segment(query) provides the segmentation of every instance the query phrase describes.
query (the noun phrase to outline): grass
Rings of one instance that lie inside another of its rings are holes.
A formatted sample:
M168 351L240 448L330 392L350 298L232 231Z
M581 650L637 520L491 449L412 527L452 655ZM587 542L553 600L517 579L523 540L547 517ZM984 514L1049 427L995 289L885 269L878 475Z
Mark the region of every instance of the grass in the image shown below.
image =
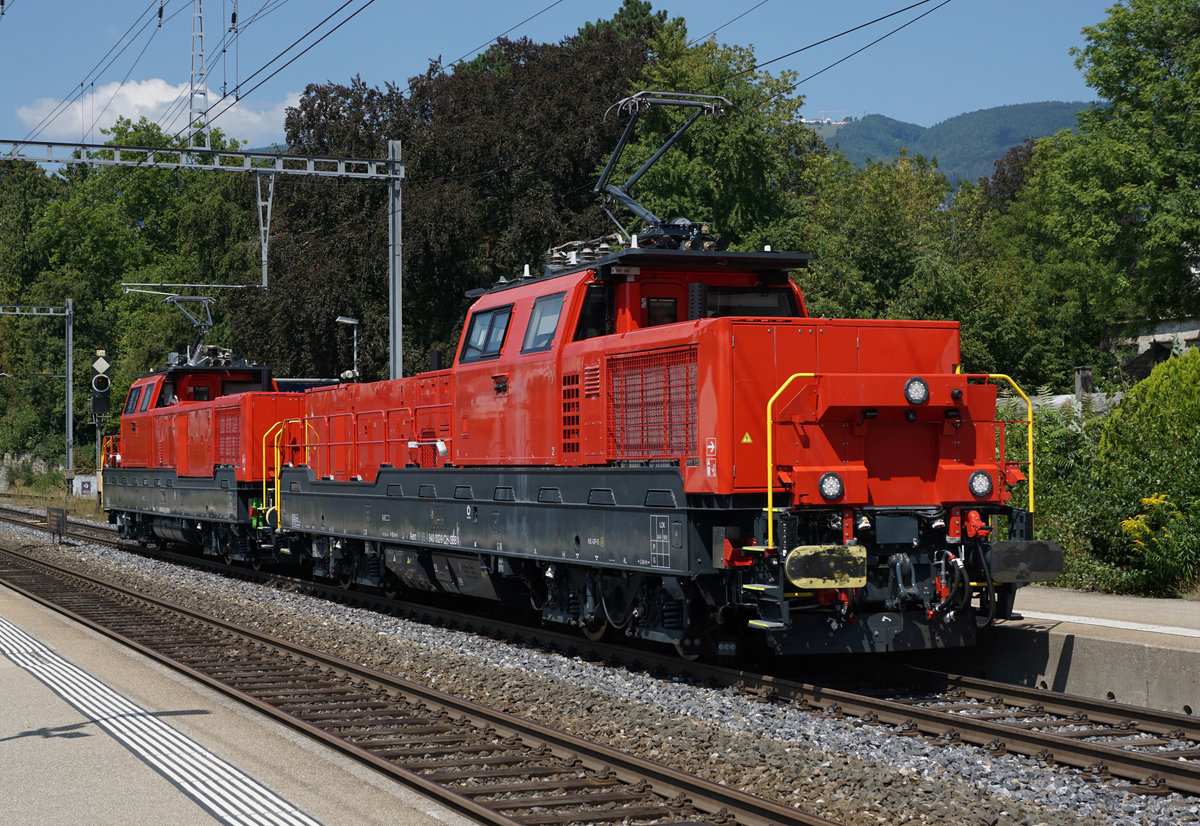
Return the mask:
M83 519L106 521L108 516L100 509L99 499L95 497L65 497L63 492L53 494L37 491L32 488L18 485L13 487L6 493L0 496L6 503L33 508L58 507L66 507L70 516Z

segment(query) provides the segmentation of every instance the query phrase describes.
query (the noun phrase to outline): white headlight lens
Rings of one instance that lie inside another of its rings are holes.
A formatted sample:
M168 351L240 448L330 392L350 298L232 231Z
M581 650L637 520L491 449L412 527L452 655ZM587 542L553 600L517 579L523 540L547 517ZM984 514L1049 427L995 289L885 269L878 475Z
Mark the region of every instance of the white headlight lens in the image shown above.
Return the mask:
M916 405L925 403L929 397L929 388L927 383L922 379L918 377L912 377L906 383L904 389L904 395L909 404Z
M989 474L983 471L975 471L969 478L969 486L972 494L979 498L983 498L989 496L993 489L993 485L992 480Z
M842 497L844 490L844 485L841 478L837 473L829 472L823 475L819 481L819 489L822 496L828 501L834 501Z

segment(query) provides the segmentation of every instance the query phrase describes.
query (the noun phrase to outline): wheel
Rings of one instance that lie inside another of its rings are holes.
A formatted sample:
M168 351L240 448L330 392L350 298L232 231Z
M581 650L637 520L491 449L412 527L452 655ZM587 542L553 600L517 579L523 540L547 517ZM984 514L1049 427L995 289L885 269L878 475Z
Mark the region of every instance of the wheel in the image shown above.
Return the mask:
M389 570L385 572L385 580L383 588L383 594L387 600L395 600L399 596L402 586L398 578Z
M589 623L585 623L581 626L584 635L590 642L599 642L606 636L609 630L609 624L603 620L594 620Z
M674 644L675 649L679 657L686 662L694 662L700 657L699 652L686 650L681 642L676 641Z

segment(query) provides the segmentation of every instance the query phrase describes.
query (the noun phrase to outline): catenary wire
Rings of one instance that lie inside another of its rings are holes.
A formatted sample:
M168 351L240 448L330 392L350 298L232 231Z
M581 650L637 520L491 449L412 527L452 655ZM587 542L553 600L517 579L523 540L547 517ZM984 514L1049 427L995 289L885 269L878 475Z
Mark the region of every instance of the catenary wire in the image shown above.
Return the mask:
M769 0L760 0L760 2L738 15L722 24L706 34L693 40L686 45L689 48L700 42L704 41L724 28L739 20L764 5Z
M97 69L105 62L117 47L121 45L121 50L100 72L105 71L128 47L132 41L128 39L130 34L146 14L157 6L159 0L153 0L134 21L125 32L83 78L78 86L81 90L96 79L92 76L97 73ZM73 85L71 93L52 110L26 135L25 140L33 140L68 107L77 99L81 92L76 92Z
M904 29L953 1L951 0L943 0L939 4L895 28L863 46L793 84L780 92L765 99L759 106L764 106L782 95L791 93L802 84L820 75Z
M151 32L150 36L141 51L133 62L117 87L107 101L99 114L93 117L88 131L95 128L98 121L103 117L107 110L121 90L153 41L160 27L155 27Z
M279 67L265 78L243 93L223 109L207 118L207 123L210 124L239 102L305 54L373 4L376 0L368 0L365 4L353 12L331 29ZM248 81L259 74L310 35L314 31L354 1L347 0L340 7L282 51L274 58L246 79ZM178 139L186 129L174 134L173 139ZM214 106L230 96L226 94L219 99Z
M165 132L169 132L183 114L183 107L187 105L190 99L189 89L184 87L159 118L159 122ZM267 0L258 10L240 25L236 37L241 35L255 23L263 19L286 4L290 0ZM221 40L216 46L216 51L222 51L227 48L231 40L231 34L227 29ZM206 65L202 80L207 86L209 77L216 65L215 60L212 64ZM240 94L237 86L235 86L235 98ZM222 92L222 99L228 95L223 87Z
M522 21L514 25L500 34L490 39L474 49L445 65L443 69L451 67L457 64L466 58L478 53L482 49L498 40L523 25L538 17L556 6L561 4L564 0L556 0L554 2Z

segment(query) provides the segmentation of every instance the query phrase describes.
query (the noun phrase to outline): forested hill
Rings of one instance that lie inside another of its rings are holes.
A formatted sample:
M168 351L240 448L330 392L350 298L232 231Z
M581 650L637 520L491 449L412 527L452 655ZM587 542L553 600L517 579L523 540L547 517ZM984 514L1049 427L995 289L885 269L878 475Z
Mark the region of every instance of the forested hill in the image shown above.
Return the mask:
M940 170L952 181L963 179L973 181L994 173L994 162L1027 137L1043 137L1075 125L1076 114L1091 105L1085 102L1060 102L1056 101L1002 106L959 115L928 128L879 115L870 115L840 127L823 127L817 130L830 146L837 145L854 164L860 165L869 159L887 162L898 154L903 147L911 156L917 154L936 159Z

